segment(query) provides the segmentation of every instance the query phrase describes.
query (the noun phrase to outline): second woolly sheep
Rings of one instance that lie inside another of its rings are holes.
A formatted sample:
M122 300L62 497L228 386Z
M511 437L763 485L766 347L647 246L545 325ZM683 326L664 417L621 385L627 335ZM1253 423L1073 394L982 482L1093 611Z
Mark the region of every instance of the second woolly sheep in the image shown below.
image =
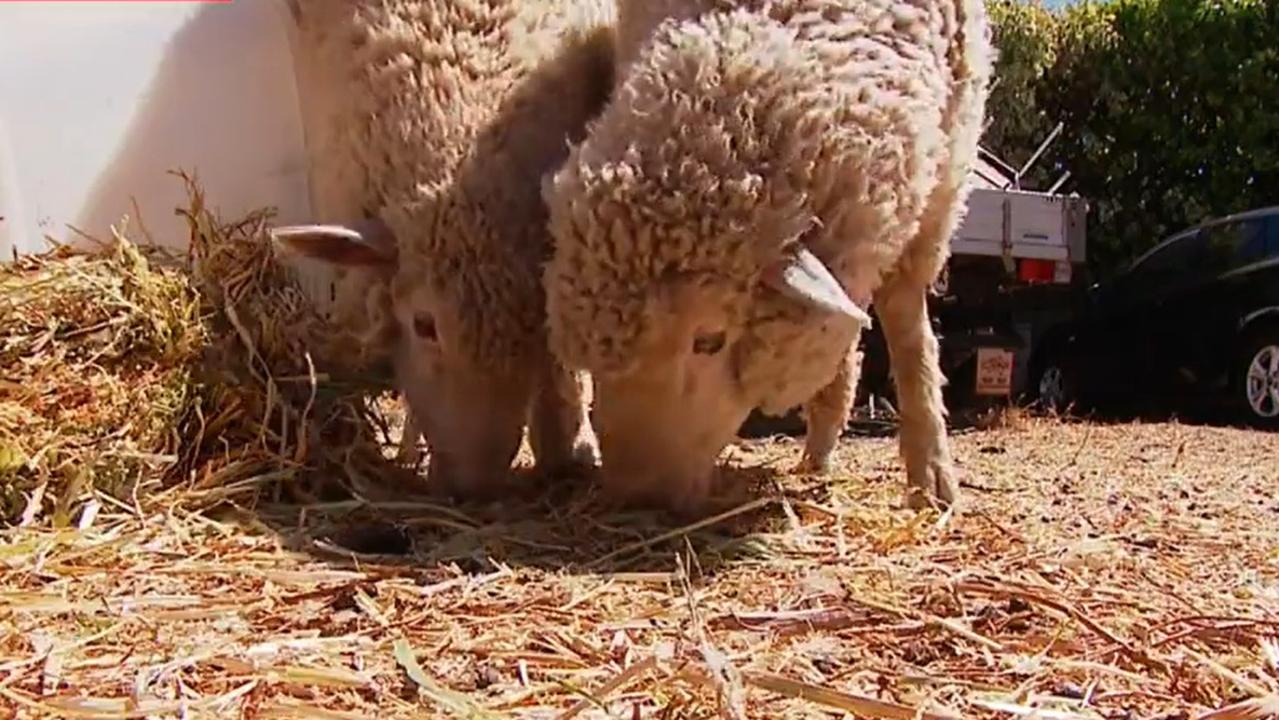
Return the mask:
M965 213L969 176L983 122L993 55L982 0L621 0L618 18L618 85L608 106L545 189L556 250L545 275L552 347L567 366L589 370L595 381L596 422L607 488L623 499L655 502L681 511L696 512L711 493L714 463L754 407L776 415L803 404L808 422L804 469L825 472L850 410L859 368L855 349L873 304L888 344L902 418L900 442L906 468L908 506L953 503L958 495L946 431L937 341L927 319L926 292L947 259L950 237Z

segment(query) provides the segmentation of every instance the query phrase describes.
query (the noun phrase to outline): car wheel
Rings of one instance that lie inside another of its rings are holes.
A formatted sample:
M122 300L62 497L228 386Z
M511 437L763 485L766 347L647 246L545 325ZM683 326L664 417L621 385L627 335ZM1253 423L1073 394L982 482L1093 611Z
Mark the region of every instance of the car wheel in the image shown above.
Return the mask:
M1256 424L1272 428L1279 427L1279 328L1268 328L1252 336L1238 361L1241 381L1236 386L1237 400L1242 400L1244 410L1249 420Z
M1044 410L1059 413L1066 411L1077 399L1076 389L1071 374L1066 365L1055 357L1049 356L1042 359L1033 378L1031 388L1038 403Z

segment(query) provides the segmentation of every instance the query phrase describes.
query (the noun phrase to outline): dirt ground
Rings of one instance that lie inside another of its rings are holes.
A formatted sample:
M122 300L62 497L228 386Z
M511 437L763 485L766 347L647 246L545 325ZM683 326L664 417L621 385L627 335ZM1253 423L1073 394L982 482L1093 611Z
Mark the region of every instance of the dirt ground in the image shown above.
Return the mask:
M683 528L650 514L600 512L589 486L537 487L496 507L454 507L411 496L307 506L264 506L202 515L184 511L179 495L162 504L103 500L75 528L5 530L0 541L0 712L4 717L417 718L915 718L1260 718L1279 709L1279 434L1171 423L1089 424L1011 414L1002 427L956 432L952 439L964 476L965 510L951 517L897 510L903 473L893 437L851 437L839 448L840 471L827 481L786 474L799 455L795 439L749 441L731 453L749 492L725 499L725 513Z

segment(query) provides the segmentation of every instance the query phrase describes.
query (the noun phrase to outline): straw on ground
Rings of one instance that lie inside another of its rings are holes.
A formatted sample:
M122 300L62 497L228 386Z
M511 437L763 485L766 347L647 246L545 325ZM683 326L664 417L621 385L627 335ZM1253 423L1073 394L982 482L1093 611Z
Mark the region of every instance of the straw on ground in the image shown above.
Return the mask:
M851 438L839 450L841 472L830 483L784 473L800 453L792 440L746 442L732 454L722 511L700 523L675 525L658 515L603 510L591 483L557 484L533 479L500 505L456 507L429 495L413 473L393 464L393 412L374 371L345 365L326 348L336 337L264 244L265 213L235 224L214 218L191 185L195 266L141 264L152 256L124 243L85 257L64 250L5 269L0 332L0 472L10 488L12 528L0 535L0 714L6 717L413 718L1009 718L1262 718L1279 704L1279 440L1266 433L1176 424L1092 424L1026 416L954 437L971 504L955 517L895 510L900 469L893 438ZM65 285L81 292L79 306L40 294ZM147 305L137 277L163 290L168 301ZM125 475L101 469L128 456ZM169 423L164 432L141 433L147 423Z

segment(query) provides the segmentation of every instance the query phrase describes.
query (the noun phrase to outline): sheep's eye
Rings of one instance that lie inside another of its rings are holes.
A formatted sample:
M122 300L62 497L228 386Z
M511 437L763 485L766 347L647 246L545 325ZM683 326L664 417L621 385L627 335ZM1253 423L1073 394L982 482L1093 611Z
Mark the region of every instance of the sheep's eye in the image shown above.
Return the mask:
M726 341L726 332L720 331L718 332L703 334L696 336L693 343L693 349L694 353L705 355L714 355L720 351L724 346Z
M437 341L437 334L435 322L432 316L423 314L424 315L416 315L413 320L413 328L416 335L420 338L431 341Z

